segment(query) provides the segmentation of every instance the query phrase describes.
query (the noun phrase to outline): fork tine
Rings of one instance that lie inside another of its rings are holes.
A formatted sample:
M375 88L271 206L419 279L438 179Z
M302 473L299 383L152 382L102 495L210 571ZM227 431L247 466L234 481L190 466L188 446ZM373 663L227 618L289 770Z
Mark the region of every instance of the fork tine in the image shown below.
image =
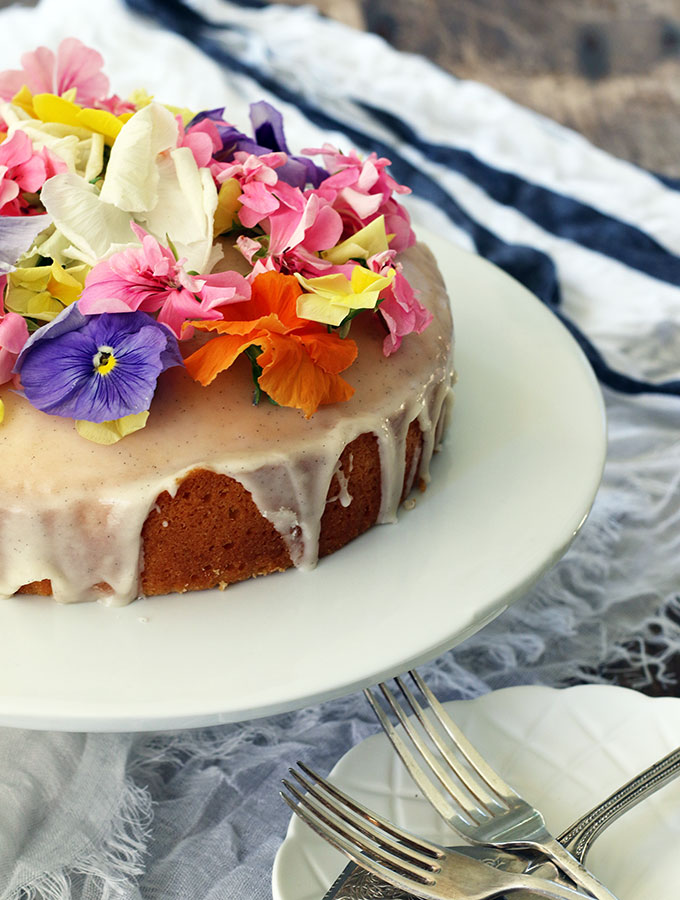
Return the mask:
M394 853L412 861L416 860L431 871L438 869L441 850L399 828L373 811L365 807L316 774L299 761L299 766L318 782L316 786L294 769L289 769L291 774L307 792L333 813L369 838L384 845Z
M444 819L449 820L459 815L458 811L453 808L429 779L416 759L390 721L370 690L365 689L364 694L372 709L379 721L386 735L409 773L428 801Z
M432 782L425 771L403 744L397 732L389 725L388 735L411 775L430 802L435 803L438 812L447 818L463 816L468 825L479 825L484 819L476 805L472 805L468 794L463 792L458 784L449 777L413 725L386 684L382 682L379 687L386 701L390 707L426 766L443 786L458 807L454 809L442 798L439 790ZM384 729L388 728L389 720L375 701L371 704ZM408 763L395 740L402 745L403 749L410 757ZM452 765L454 774L458 774Z
M440 703L421 677L414 669L408 673L427 701L434 714L451 739L476 773L485 781L487 785L494 793L503 798L510 796L518 798L516 792L505 783L468 740L463 733L448 715Z
M432 875L421 868L410 865L405 859L393 856L383 848L375 846L360 835L353 832L344 825L325 813L324 808L311 798L303 794L293 785L284 779L283 784L286 789L295 799L297 803L285 793L281 792L282 797L296 814L318 834L362 867L367 869L387 881L395 884L395 877L399 877L402 883L398 886L410 889L419 886L434 885L435 881Z
M500 806L504 809L505 805L501 799L487 789L485 781L472 778L470 770L452 753L450 744L431 720L425 715L425 711L408 687L400 677L396 677L395 682L427 735L433 743L446 763L459 780L463 783L469 792L492 814L492 807ZM435 773L445 788L451 792L451 779L443 780L440 774L441 770L439 765L426 746L418 744L418 749L432 766ZM446 715L445 711L440 707L441 714ZM438 717L437 721L444 727ZM438 712L433 709L435 716Z

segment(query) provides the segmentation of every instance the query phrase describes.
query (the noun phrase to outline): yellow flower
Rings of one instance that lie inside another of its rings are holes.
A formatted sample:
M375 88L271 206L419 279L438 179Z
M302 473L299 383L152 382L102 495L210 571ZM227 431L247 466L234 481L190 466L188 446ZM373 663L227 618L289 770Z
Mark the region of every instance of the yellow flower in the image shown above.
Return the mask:
M239 182L234 178L230 178L221 184L219 190L213 225L213 235L216 237L232 229L237 212L241 206L240 198L241 194L241 188Z
M112 445L128 435L145 427L149 414L148 410L137 414L132 414L116 420L107 421L102 423L95 423L85 420L75 420L76 430L80 436L92 442L104 445Z
M29 88L25 84L12 99L11 101L14 105L19 107L30 116L34 118L33 101L33 96Z
M10 135L19 129L28 135L36 151L46 147L66 163L69 170L83 176L87 181L91 181L101 173L103 168L105 139L104 134L81 125L68 124L63 121L43 121L37 117L33 105L33 96L28 92L28 99L21 102L7 103L3 108L3 116L9 128ZM62 118L70 118L66 114L69 102L67 98L66 107L62 106ZM12 100L19 101L26 89L22 89Z
M150 104L154 100L154 96L150 94L143 88L137 88L133 90L129 96L129 101L135 105L138 110Z
M47 322L55 318L65 307L78 299L83 289L86 276L90 267L84 264L73 265L66 269L56 262L42 266L33 265L17 268L9 274L5 305L7 309L25 316ZM28 262L37 262L37 257L32 257Z
M44 122L64 124L74 128L83 128L103 135L106 144L112 146L124 123L132 117L133 113L129 112L116 116L107 110L90 108L84 108L63 96L46 93L33 95L34 117Z
M112 146L124 123L130 119L133 113L127 112L117 116L107 110L83 107L75 102L76 90L72 89L61 95L48 93L32 94L25 85L12 99L12 104L30 118L53 126L58 125L65 126L78 136L82 138L82 131L101 135L107 145Z
M379 253L389 250L389 240L395 235L387 235L386 232L384 215L381 215L354 234L331 249L322 252L321 256L335 265L341 265L352 259L367 259Z
M386 276L379 275L360 265L356 265L352 271L351 280L341 273L307 279L298 274L296 276L307 292L300 295L297 301L297 314L302 318L333 326L339 326L351 311L363 309L375 309L380 293L389 285L394 275L394 269Z
M129 101L134 104L137 110L141 109L154 101L154 96L150 94L143 88L137 88L130 93L129 97ZM192 120L197 113L185 107L179 107L168 104L161 104L174 115L180 115L185 128Z

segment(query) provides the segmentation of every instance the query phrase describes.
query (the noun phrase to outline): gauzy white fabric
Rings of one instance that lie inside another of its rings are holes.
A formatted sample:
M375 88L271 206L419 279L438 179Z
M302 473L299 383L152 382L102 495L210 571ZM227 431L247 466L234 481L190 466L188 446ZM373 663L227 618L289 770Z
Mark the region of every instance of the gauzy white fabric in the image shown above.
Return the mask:
M144 898L148 900L262 900L270 896L270 868L290 814L276 794L287 767L300 757L324 772L351 746L376 729L362 696L353 695L315 707L263 720L188 732L132 735L78 735L0 729L0 900ZM625 397L606 390L610 444L603 484L588 523L567 555L530 593L483 631L422 670L441 698L468 697L508 684L534 682L560 686L574 679L597 680L600 664L635 667L643 688L647 670L663 681L668 660L680 647L680 635L661 607L676 613L676 571L680 540L679 398ZM221 36L233 55L380 138L382 126L350 98L358 98L398 115L427 139L465 149L496 169L512 172L644 230L672 252L680 251L680 194L656 178L589 145L583 138L517 105L480 84L456 80L420 58L398 53L375 36L353 32L305 8L269 7L254 9L211 0L193 5L215 18L241 27ZM615 368L642 378L675 378L680 367L680 288L549 231L516 208L497 201L463 173L429 161L405 139L398 140L399 153L435 178L466 211L504 240L543 249L556 263L566 313L587 333ZM114 89L122 96L142 85L161 100L198 109L226 105L228 118L244 127L250 101L272 98L248 77L227 72L184 39L130 13L117 0L43 0L37 9L11 8L0 13L1 67L17 67L21 52L74 35L103 52ZM315 128L294 106L272 100L284 112L289 143L296 150L329 139L346 148L347 138ZM414 220L469 248L470 235L427 200L414 196L408 200ZM642 638L653 635L657 651L648 659Z

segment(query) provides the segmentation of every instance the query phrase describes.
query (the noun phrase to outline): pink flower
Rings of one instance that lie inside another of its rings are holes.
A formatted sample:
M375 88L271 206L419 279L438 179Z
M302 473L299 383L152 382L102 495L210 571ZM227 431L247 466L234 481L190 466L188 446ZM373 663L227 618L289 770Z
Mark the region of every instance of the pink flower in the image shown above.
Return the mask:
M401 252L414 244L416 239L410 224L410 217L407 210L393 198L389 198L380 208L380 214L385 215L385 225L386 233L393 235L390 241L390 248L397 252Z
M255 255L264 249L262 243L245 235L241 235L237 238L236 247L251 266L254 266L256 262Z
M109 97L102 99L95 100L92 105L97 108L105 110L117 116L127 113L133 113L137 111L136 105L129 101L124 100L114 93Z
M320 251L334 247L339 240L342 232L342 220L325 198L319 196L313 191L305 192L282 181L278 181L271 189L271 194L278 204L278 208L260 222L269 240L255 239L241 234L235 244L251 266L261 263L247 276L250 283L259 272L274 270L287 274L298 273L311 277L341 270L318 255ZM260 253L266 248L266 259L256 259L256 254Z
M249 283L252 285L257 276L265 272L274 271L280 272L281 270L279 265L270 257L267 257L256 260L252 270L246 277Z
M314 148L303 151L309 155L322 154L326 168L331 172L331 176L323 181L316 192L327 200L341 215L345 224L343 237L347 237L381 215L385 215L387 232L395 235L389 246L398 252L415 243L415 237L411 229L408 212L395 201L393 194L410 193L410 189L397 183L386 170L391 162L385 158L378 158L374 152L362 161L354 150L348 155L343 154L330 144L326 144L321 148Z
M45 147L39 152L34 151L29 137L23 131L17 131L12 137L0 144L0 214L16 216L32 212L22 196L22 192L34 193L39 190L47 179L53 175L67 170L66 164Z
M26 321L22 316L12 312L8 312L0 316L0 384L4 384L12 378L12 372L17 358L29 337Z
M249 299L251 287L242 276L234 272L227 272L195 276L189 275L184 268L184 260L176 260L171 250L160 243L135 223L132 228L143 246L124 250L97 264L87 276L85 287L78 304L83 314L141 310L147 312L159 312L158 321L165 325L179 338L191 337L192 329L182 329L184 322L190 319L222 319L221 306Z
M268 254L272 256L279 256L292 249L302 247L309 252L317 252L334 246L340 238L342 231L342 221L339 215L325 198L319 196L314 192L303 193L299 188L292 187L284 182L280 182L271 190L278 202L278 207L262 225L269 234Z
M0 98L10 100L25 84L33 94L44 93L52 93L62 95L72 88L76 88L76 102L85 106L93 106L95 102L103 99L109 88L109 80L101 71L103 64L103 58L96 50L87 47L78 39L72 37L64 39L60 44L56 55L45 46L38 47L35 51L24 54L21 58L23 70L8 70L0 73Z
M176 115L179 132L178 147L190 147L198 168L211 167L213 154L223 147L216 127L211 120L205 119L185 130L181 115Z
M354 264L335 265L314 253L307 251L304 247L300 246L294 248L277 257L267 256L255 258L255 254L263 247L260 243L249 238L242 234L237 240L236 247L248 261L253 268L245 278L251 285L258 274L267 271L276 271L285 274L293 274L297 273L309 278L338 273L344 274L349 280Z
M383 341L383 354L388 357L401 346L403 337L413 332L420 334L428 327L434 317L418 300L415 292L402 272L401 263L392 264L394 251L390 250L371 258L366 262L371 270L380 274L386 274L391 267L397 271L389 286L385 289L384 298L378 309L388 329L388 334Z
M274 169L281 166L287 161L285 153L274 153L258 156L238 150L234 155L234 162L222 168L217 177L217 182L222 183L230 178L235 178L241 186L242 194L239 199L242 204L239 213L240 222L247 228L253 228L268 216L279 208L279 201L272 191L279 179Z

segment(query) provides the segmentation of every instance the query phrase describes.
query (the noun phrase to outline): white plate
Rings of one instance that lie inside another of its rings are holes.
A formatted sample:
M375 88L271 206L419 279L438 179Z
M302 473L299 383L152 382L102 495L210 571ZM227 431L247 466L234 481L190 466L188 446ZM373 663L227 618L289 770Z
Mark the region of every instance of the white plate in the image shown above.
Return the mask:
M605 454L604 412L598 385L579 348L554 316L529 292L492 265L429 235L452 297L457 336L456 363L460 378L451 430L433 466L431 486L412 511L402 511L398 525L375 528L307 573L292 571L232 586L227 590L146 599L119 610L91 604L61 607L48 598L18 598L0 603L0 724L69 730L136 730L180 727L245 719L310 704L351 691L439 654L496 616L562 554L587 515L599 483Z
M518 792L544 813L549 829L557 834L627 780L680 744L680 699L652 698L624 688L589 685L562 690L535 686L510 688L485 695L473 701L448 703L447 710L481 752ZM679 881L677 851L680 840L680 779L611 825L596 841L587 859L588 867L622 900L677 900ZM351 749L331 772L332 781L360 801L421 836L447 844L456 844L457 838L420 795L386 738L379 733ZM320 900L348 861L293 815L286 838L277 855L273 873L273 900Z

